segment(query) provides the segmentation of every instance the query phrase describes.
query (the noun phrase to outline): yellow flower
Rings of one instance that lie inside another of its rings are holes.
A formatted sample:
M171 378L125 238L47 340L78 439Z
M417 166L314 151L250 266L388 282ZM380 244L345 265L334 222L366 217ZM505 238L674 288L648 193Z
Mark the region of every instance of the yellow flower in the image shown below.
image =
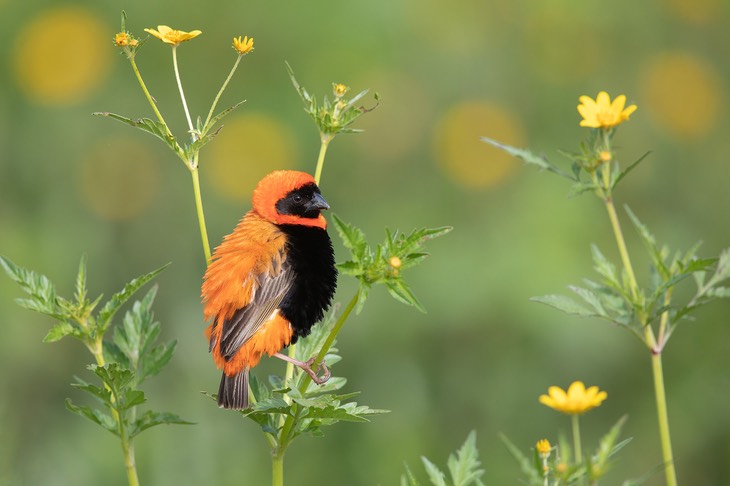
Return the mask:
M537 442L535 447L538 453L538 454L546 456L550 454L552 447L548 440L546 439L542 439Z
M604 150L599 153L599 159L603 162L610 162L612 158L612 155L610 151Z
M233 42L233 48L241 55L245 55L254 50L254 39L244 35L243 40L240 36L237 38L234 37Z
M400 258L396 256L392 256L389 260L389 262L390 266L396 269L400 267L402 263L401 259Z
M567 393L562 389L556 386L549 387L548 391L548 395L540 395L539 402L557 411L572 415L584 413L598 406L607 398L607 392L599 390L596 385L586 389L582 381L575 381L569 387Z
M625 108L626 98L625 94L616 97L612 103L609 96L604 90L597 95L596 101L587 96L582 96L578 99L581 103L577 108L583 119L579 126L595 128L610 128L628 120L630 115L637 109L637 105L631 105Z
M346 94L346 93L349 89L349 87L343 84L339 83L333 83L333 91L336 98L340 98Z
M120 47L128 46L129 45L131 40L131 36L125 32L120 32L115 35L115 44Z
M165 43L175 46L179 45L182 42L190 40L196 37L202 33L200 30L196 30L189 32L171 29L169 26L159 24L157 30L150 28L143 29L147 32Z

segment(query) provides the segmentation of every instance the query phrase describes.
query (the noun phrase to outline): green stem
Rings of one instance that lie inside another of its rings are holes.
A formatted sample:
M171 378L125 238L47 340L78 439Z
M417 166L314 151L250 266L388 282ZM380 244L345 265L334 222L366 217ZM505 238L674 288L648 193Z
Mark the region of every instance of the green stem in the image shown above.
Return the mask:
M210 265L211 261L211 253L207 231L206 226L200 187L199 175L197 163L195 167L190 169L192 177L194 193L196 208L200 230L203 248L206 261L206 265Z
M283 449L272 456L272 486L283 486L284 482L284 474L283 467L284 451Z
M125 469L129 486L139 486L139 480L137 474L134 447L132 443L127 436L127 433L124 427L124 422L117 410L114 408L110 407L114 419L117 424L117 428L119 435L124 456ZM106 363L103 354L103 346L101 338L87 346L92 353L99 367L103 367ZM112 394L111 398L112 404L116 402L116 397ZM105 383L105 388L110 391L109 387Z
M244 55L239 55L236 60L235 63L217 94L211 107L203 126L203 131L206 131L208 127L208 124L212 118L216 107L222 94L226 88L229 83L239 64L243 56Z
M637 300L639 295L637 280L636 279L622 232L619 220L611 197L606 197L604 200L615 236L617 244L624 268L628 277L632 295Z
M126 439L122 439L122 446L125 458L125 469L127 474L128 482L129 486L139 486L139 481L136 469L135 457L133 444Z
M173 149L186 166L188 166L187 160L185 154L175 139L157 106L155 101L145 84L137 65L133 57L129 58L133 71L146 98L159 122L164 128L166 137L168 137L175 147Z
M674 464L671 441L664 381L661 353L657 352L652 354L652 367L659 426L662 455L665 472L667 486L677 486L676 472Z
M292 407L292 413L288 415L281 429L279 437L278 445L273 451L274 471L278 467L283 468L283 456L291 440L292 429L299 418L300 411L295 403ZM345 309L336 322L322 347L311 366L316 369L317 364L321 363L334 342L344 323L354 309L359 299L359 290L352 298ZM298 388L300 393L304 394L312 380L308 374L304 374ZM281 466L276 465L277 460L282 462Z
M129 59L136 77L141 87L146 98L157 118L160 123L165 126L168 136L172 136L166 123L155 102L141 76L141 74L133 57Z
M179 72L177 58L177 45L173 45L172 49L174 70L177 83L181 99L186 117L191 135L194 141L195 139L195 134L194 129L184 93Z
M573 445L575 452L575 460L576 464L580 464L582 461L582 452L580 432L579 419L579 414L574 414L571 416L572 422Z
M321 144L314 177L316 185L319 185L321 177L324 161L328 146L332 139L334 138L333 135L327 135L321 134Z

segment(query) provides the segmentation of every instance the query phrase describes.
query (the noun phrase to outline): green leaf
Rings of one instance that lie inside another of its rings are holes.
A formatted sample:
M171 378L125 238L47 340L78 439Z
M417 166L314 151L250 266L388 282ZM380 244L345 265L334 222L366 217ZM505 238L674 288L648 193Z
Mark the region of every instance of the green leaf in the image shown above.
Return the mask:
M400 482L401 486L420 486L420 484L415 477L409 467L407 463L404 462L405 474L401 476Z
M55 342L66 336L70 335L79 338L81 338L83 335L73 324L67 321L61 321L54 325L49 331L42 341L45 343Z
M522 472L528 479L530 483L538 484L542 484L542 470L536 470L535 466L532 461L525 456L516 445L513 444L504 434L500 434L500 438L510 453L518 463ZM568 449L566 456L565 453L563 459L567 464L570 453Z
M474 483L481 484L480 478L484 474L484 470L480 469L481 464L478 451L476 447L476 431L471 431L461 448L457 451L456 455L453 454L449 456L447 464L451 477L453 486L466 486Z
M122 290L114 294L99 312L97 319L97 325L101 334L109 327L113 317L122 305L127 302L135 292L165 269L169 264L166 265L134 279L127 283Z
M86 302L87 289L86 291L86 266L87 260L86 255L83 255L80 261L79 268L76 279L75 290L75 297L78 304L81 305Z
M648 151L640 157L625 169L619 173L619 174L613 181L611 185L612 189L616 187L619 182L629 173L643 161L652 151Z
M358 228L343 221L334 213L332 217L335 227L342 241L344 246L350 250L356 263L360 263L361 260L367 249L367 245L364 233Z
M65 316L57 298L55 287L47 277L30 270L17 266L10 260L4 257L0 256L0 266L2 266L8 276L15 282L20 285L23 291L30 295L30 299L17 299L16 302L22 307L51 317L58 320L64 320Z
M401 279L393 279L386 282L386 286L391 296L402 303L416 307L421 312L425 313L426 311L422 304L418 300L405 282Z
M429 478L430 482L435 486L446 486L445 474L434 464L430 460L424 456L420 456L423 463Z
M571 180L577 180L576 178L564 172L548 161L544 155L539 156L526 149L522 149L507 145L487 137L481 137L480 140L496 147L523 161L528 164L533 165Z
M147 411L139 417L133 422L130 434L130 438L134 437L145 430L160 425L179 424L186 425L190 425L195 423L181 419L178 415L170 413L160 413L151 411Z
M71 412L86 418L100 426L118 437L119 433L116 421L110 416L98 410L83 406L78 406L72 403L71 399L66 399L65 404L67 409Z
M182 151L175 138L170 132L166 125L160 122L147 118L133 119L109 112L95 112L93 115L108 117L116 120L151 134L161 140L173 150L177 153L183 152Z
M576 302L571 298L559 295L545 295L547 296L535 297L530 298L531 301L542 303L555 308L569 314L584 316L596 316L596 314L580 304Z

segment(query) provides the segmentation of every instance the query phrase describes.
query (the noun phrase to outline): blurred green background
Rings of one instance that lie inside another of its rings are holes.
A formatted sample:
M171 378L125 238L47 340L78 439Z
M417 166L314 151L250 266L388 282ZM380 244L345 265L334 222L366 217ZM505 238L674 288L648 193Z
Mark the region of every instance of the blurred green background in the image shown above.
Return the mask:
M601 204L591 196L569 199L564 181L525 167L477 140L482 135L535 149L559 161L558 149L573 150L585 133L575 108L581 94L624 94L640 107L616 138L625 162L654 151L617 191L618 204L628 203L660 239L681 250L702 239L701 256L716 256L728 243L730 123L727 112L730 83L730 6L726 0L578 1L471 0L338 2L329 0L303 2L0 1L0 254L49 276L69 296L80 255L88 255L90 293L110 295L131 278L171 261L172 265L160 278L156 311L165 338L179 340L172 363L146 386L152 408L175 412L198 425L152 429L137 441L138 467L143 484L267 484L270 478L268 449L257 425L219 410L200 391L215 391L220 377L207 352L199 293L203 262L188 173L158 140L91 112L110 111L133 117L152 115L128 65L112 44L122 8L129 14L128 29L138 36L159 23L204 34L179 48L182 77L193 114L204 115L236 56L230 45L233 36L253 35L256 49L242 64L219 106L248 101L225 121L223 134L202 152L201 172L211 243L216 246L247 209L255 181L275 167L313 171L319 139L286 75L285 59L309 91L321 96L336 82L381 93L382 105L356 123L365 133L338 137L330 147L321 187L337 215L363 228L372 244L382 240L385 229L454 225L453 233L428 245L433 257L407 275L410 284L430 312L426 316L393 301L382 288L372 293L364 312L347 323L338 343L344 359L334 370L350 379L346 390L363 390L357 401L393 412L366 425L344 423L326 431L324 439L300 438L289 450L285 468L289 484L396 485L405 461L422 476L420 454L440 464L475 428L488 484L516 484L520 471L497 437L501 431L526 451L544 436L553 442L570 421L536 401L549 387L580 380L608 391L608 401L583 419L584 444L592 444L623 414L630 416L623 435L634 438L604 483L641 476L661 463L648 355L636 339L606 323L573 318L527 300L530 296L561 292L591 273L590 242L615 259L615 245ZM84 367L92 359L78 342L40 343L51 322L14 305L21 291L4 276L0 276L0 483L12 485L125 485L117 439L64 410L63 399L81 395L69 386L74 374L90 379ZM729 302L719 302L698 312L696 321L681 326L665 352L665 373L677 468L682 484L727 484L730 455ZM152 38L136 58L147 83L179 137L186 130L172 71L170 49ZM348 300L355 287L352 278L342 277L337 299ZM282 372L283 363L266 361L256 373ZM642 248L625 218L629 248L640 253ZM647 260L635 256L640 277L646 277ZM659 472L645 484L664 484ZM348 256L338 243L338 260Z

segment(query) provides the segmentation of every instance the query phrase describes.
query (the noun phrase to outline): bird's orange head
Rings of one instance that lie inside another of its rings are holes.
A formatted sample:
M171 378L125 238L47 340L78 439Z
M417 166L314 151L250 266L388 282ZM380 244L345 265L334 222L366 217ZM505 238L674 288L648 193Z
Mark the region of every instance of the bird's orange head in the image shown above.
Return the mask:
M312 176L303 172L287 170L278 170L270 173L261 180L254 191L252 199L253 210L267 220L277 225L288 224L316 227L326 229L326 221L320 211L329 208Z

